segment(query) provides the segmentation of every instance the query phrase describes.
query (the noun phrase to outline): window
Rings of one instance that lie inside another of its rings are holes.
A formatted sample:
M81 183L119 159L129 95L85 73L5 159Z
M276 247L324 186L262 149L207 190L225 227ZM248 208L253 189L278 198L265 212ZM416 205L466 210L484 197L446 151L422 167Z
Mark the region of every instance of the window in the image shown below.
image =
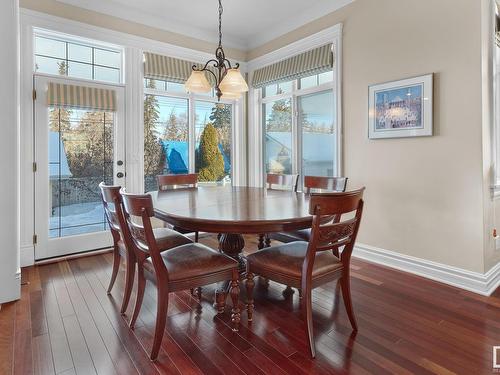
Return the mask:
M262 110L264 133L264 169L266 173L300 174L302 179L304 175L325 176L336 176L337 155L337 144L335 102L333 75L333 71L328 71L323 73L301 78L297 80L268 85L262 89Z
M205 95L194 95L186 93L182 84L159 80L145 79L144 116L144 159L145 191L157 190L156 178L157 174L174 174L199 173L199 183L231 183L233 108L233 104L216 102L212 92ZM191 127L190 119L195 120Z
M288 174L292 173L292 119L291 98L285 98L279 100L268 102L263 105L266 139L265 143L266 167L266 173Z
M117 83L121 82L121 73L122 57L120 51L106 48L84 43L69 41L50 36L35 35L35 70L36 72L107 82Z
M231 181L231 169L232 105L201 101L195 101L195 131L196 147L195 172L199 174L199 181Z

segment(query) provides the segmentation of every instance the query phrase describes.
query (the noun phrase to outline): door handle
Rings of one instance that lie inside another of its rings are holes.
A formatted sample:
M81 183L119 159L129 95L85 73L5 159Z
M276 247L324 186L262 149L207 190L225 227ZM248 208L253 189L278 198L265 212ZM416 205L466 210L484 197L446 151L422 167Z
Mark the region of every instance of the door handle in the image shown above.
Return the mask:
M124 177L124 173L120 172L119 171L116 175L117 178L123 178Z

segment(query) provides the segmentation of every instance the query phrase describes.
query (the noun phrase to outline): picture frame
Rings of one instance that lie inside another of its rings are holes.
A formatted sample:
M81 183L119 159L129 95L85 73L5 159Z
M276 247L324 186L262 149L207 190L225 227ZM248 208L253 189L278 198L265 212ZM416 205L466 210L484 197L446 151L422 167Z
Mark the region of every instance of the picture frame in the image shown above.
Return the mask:
M429 136L433 136L433 74L431 74L379 84L369 86L369 129L368 133L369 139L376 139Z

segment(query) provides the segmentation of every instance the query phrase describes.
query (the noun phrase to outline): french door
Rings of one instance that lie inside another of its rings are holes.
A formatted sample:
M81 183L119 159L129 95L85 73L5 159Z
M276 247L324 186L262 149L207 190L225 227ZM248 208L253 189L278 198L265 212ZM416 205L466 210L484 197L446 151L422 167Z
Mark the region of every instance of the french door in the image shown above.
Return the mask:
M124 87L119 86L77 81L57 77L35 76L34 84L36 92L36 99L34 109L35 161L36 165L35 184L35 231L36 235L35 256L36 260L104 248L112 246L112 239L108 229L98 186L102 180L107 184L125 185ZM76 106L56 106L48 104L48 84L58 84L83 85L90 88L114 90L116 106L114 111L102 110L86 106L84 110Z

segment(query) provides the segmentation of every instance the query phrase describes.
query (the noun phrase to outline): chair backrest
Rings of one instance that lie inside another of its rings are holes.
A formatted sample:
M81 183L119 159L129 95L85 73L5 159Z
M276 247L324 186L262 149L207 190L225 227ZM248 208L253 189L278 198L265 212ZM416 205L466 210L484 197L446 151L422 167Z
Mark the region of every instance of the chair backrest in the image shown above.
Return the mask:
M311 193L310 200L309 213L313 216L313 220L310 240L305 261L306 272L312 272L312 268L314 261L315 253L320 251L333 250L337 255L339 249L343 248L339 259L344 263L344 267L348 267L354 244L357 236L363 209L363 194L365 187L354 191L335 193ZM335 217L336 220L325 223L325 218ZM342 215L349 214L349 218L344 219Z
M197 187L198 181L198 174L170 174L168 175L158 175L157 178L158 190L164 190L173 189L177 187L181 187L186 188L186 187L191 188Z
M309 194L316 190L325 190L335 192L345 192L347 186L347 182L348 178L344 177L334 177L312 176L304 176L304 183L305 193Z
M298 181L298 174L267 174L266 181L266 188L271 190L278 189L282 190L286 189L294 191L297 191Z
M152 228L151 219L154 215L154 209L151 195L147 194L139 195L127 193L122 189L121 193L123 200L125 219L131 235L132 240L138 250L150 254L157 277L157 282L168 280L168 272L161 257L160 251L157 245ZM140 220L135 219L140 217Z
M106 185L102 181L99 185L105 213L113 238L116 243L121 237L125 240L127 233L127 228L123 212L122 199L120 192L121 186L116 186Z

